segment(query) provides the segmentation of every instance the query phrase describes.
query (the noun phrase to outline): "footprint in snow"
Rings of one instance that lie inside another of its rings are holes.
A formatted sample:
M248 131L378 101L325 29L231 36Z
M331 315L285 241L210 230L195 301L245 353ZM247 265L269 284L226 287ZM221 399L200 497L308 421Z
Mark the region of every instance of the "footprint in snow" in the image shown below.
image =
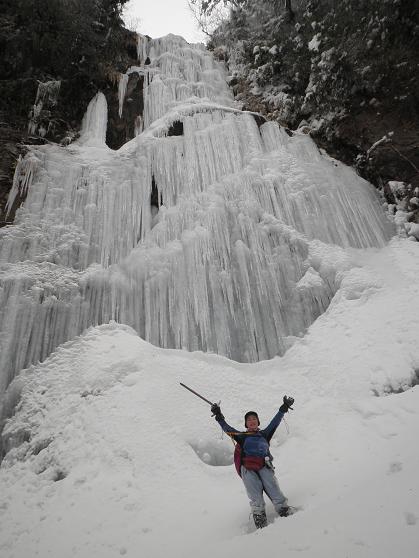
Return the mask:
M417 516L414 513L410 512L405 512L405 518L407 525L416 525L418 520Z
M403 464L400 462L391 462L389 466L388 474L391 474L396 473L401 471L403 467Z

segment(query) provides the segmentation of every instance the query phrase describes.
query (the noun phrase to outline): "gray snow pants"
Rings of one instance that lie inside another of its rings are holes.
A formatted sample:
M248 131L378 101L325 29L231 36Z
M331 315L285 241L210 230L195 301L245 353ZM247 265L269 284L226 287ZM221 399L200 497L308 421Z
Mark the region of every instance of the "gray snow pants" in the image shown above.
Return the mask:
M250 501L250 506L253 513L259 514L265 511L265 503L263 495L264 490L272 502L278 514L282 506L287 506L287 500L280 488L274 472L270 467L265 466L258 471L249 471L243 466L241 466L241 473L243 482Z

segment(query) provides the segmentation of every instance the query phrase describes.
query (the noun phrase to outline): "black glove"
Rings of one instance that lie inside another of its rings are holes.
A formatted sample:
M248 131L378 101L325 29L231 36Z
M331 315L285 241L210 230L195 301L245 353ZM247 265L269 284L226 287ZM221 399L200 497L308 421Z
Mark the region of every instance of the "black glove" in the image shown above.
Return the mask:
M283 398L283 403L279 409L279 411L283 412L284 413L288 412L289 409L293 410L292 407L292 406L294 402L294 398L290 397L285 395Z
M211 407L212 416L214 416L217 421L224 420L224 417L218 404L214 403Z

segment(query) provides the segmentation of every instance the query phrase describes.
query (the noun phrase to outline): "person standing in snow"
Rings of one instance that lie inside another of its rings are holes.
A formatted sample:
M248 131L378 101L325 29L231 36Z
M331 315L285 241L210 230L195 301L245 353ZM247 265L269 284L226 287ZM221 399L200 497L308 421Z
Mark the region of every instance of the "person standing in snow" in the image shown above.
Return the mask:
M240 431L232 427L226 422L218 404L212 404L211 409L213 415L220 426L239 446L240 454L240 462L238 471L243 481L249 500L256 528L264 528L267 524L267 520L263 492L264 490L272 502L278 514L283 517L289 515L289 507L286 499L279 486L272 463L273 458L269 449L269 443L284 415L292 406L295 400L291 397L284 396L282 405L267 427L261 430L258 414L251 410L244 415L246 432Z

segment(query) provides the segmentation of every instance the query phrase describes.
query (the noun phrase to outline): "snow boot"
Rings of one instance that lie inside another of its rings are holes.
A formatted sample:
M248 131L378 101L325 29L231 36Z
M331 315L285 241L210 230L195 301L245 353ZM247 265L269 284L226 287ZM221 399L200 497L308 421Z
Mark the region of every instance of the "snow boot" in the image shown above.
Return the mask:
M255 524L256 528L259 529L263 528L267 526L267 519L265 511L258 513L253 513L253 517Z
M290 515L290 510L289 506L282 506L279 511L278 514L280 517L286 517Z

